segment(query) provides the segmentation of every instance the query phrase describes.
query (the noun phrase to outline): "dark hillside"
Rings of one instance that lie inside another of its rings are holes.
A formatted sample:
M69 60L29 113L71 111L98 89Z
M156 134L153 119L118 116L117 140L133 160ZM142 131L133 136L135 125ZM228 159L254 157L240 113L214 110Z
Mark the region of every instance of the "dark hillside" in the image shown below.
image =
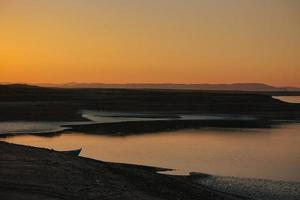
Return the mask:
M41 120L46 119L50 120L59 119L80 120L79 111L83 109L95 109L111 111L144 112L171 113L184 113L213 114L217 113L230 114L239 114L256 115L261 117L284 118L300 118L300 104L291 104L274 99L270 95L242 92L198 91L175 90L117 89L64 89L17 85L0 85L0 109L2 114L0 118L2 120L8 119L37 120Z

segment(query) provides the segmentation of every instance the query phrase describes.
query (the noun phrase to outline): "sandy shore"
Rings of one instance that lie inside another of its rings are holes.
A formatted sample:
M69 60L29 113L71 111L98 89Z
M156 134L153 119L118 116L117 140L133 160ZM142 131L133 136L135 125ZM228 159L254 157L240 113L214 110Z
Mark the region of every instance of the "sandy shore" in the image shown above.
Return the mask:
M300 182L296 182L276 181L260 179L244 178L230 177L203 175L197 178L197 175L194 175L195 182L213 189L224 192L237 194L255 200L300 200Z
M24 199L37 200L45 199L47 200L68 199L72 200L81 199L113 199L132 200L137 199L141 200L146 199L162 200L167 199L173 200L214 199L218 200L221 199L246 199L232 194L219 192L191 181L189 177L164 175L155 172L163 169L142 166L122 164L103 162L85 158L72 156L51 150L24 146L0 142L0 200L26 200Z

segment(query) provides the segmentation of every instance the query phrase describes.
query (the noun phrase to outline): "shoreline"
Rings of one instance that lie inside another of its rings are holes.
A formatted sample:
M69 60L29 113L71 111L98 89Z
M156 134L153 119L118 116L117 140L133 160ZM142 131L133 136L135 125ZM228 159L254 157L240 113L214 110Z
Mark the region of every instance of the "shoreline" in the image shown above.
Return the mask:
M105 162L82 157L71 156L57 151L46 149L0 142L0 195L3 200L10 199L10 200L27 198L32 199L82 199L86 198L93 199L188 199L256 199L270 200L268 199L289 200L295 200L299 198L300 192L300 182L273 181L269 180L214 176L201 173L191 173L190 176L167 175L159 172L170 170L163 168L128 164Z
M59 199L131 199L160 200L164 199L168 200L195 199L217 199L232 200L245 199L238 195L215 191L190 181L187 177L163 175L155 172L162 170L161 168L115 163L104 162L81 157L72 156L51 150L12 144L0 142L0 195L2 200L37 199L55 200Z
M294 181L283 181L263 179L251 178L241 178L239 177L225 176L209 175L198 173L191 173L191 179L196 182L200 184L219 191L237 194L255 200L296 200L300 199L300 182Z
M50 137L62 134L69 131L80 132L87 134L92 134L110 136L114 137L121 136L126 136L146 134L155 134L161 132L170 131L174 131L186 129L216 128L246 128L250 129L263 128L268 129L280 125L294 123L300 123L300 120L259 120L255 119L253 120L221 119L205 120L207 119L191 120L180 119L156 120L145 121L147 120L137 121L129 121L107 122L102 123L94 121L89 121L85 124L81 122L75 123L77 122L66 122L60 126L58 130L38 131L28 132L4 133L0 133L0 138L13 137L24 135L34 135L39 136Z

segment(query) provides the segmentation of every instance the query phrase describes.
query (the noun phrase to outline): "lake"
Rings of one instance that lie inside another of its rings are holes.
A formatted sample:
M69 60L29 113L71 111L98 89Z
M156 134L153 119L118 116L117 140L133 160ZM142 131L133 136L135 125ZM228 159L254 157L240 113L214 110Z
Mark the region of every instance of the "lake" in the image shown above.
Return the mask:
M121 137L112 137L96 135L91 135L77 132L69 131L64 134L53 137L42 137L30 135L24 135L2 139L9 142L40 147L52 148L58 150L67 150L79 148L83 148L81 156L92 158L99 160L147 165L176 169L175 171L168 173L179 174L185 174L195 171L218 175L259 178L281 180L300 181L300 123L282 125L269 129L221 129L209 128L193 130L185 130Z
M300 103L300 96L274 96L273 98L281 100L286 102L293 103Z
M175 169L175 171L166 172L172 174L187 174L190 172L200 172L218 175L259 178L279 180L300 181L300 123L290 123L267 129L250 129L228 128L224 129L210 128L206 128L191 130L183 130L150 134L137 135L122 137L113 137L97 135L93 135L66 130L64 134L53 137L45 137L30 135L22 135L0 139L5 141L15 143L60 150L66 150L82 148L82 156L99 160L147 165ZM67 129L61 125L70 124L78 124L78 122L18 122L0 122L0 133L29 133L52 132ZM82 116L92 121L79 123L84 124L112 122L144 120L155 120L158 118L151 116L143 116L136 113L117 113L93 111L83 111ZM183 114L182 119L223 119L234 118L231 116L184 116ZM281 96L276 98L287 102L300 103L300 97ZM246 120L251 120L251 118L243 116L237 116ZM161 118L165 120L171 120L167 118Z

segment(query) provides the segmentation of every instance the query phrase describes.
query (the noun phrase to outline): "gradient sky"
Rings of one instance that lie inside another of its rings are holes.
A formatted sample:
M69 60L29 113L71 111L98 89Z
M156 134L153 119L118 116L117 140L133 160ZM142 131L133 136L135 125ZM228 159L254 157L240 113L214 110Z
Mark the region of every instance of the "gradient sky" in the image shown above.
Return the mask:
M260 82L281 86L287 85L300 86L300 0L294 0L37 0L0 0L0 82L54 83L75 82L132 83L159 83L163 82L176 83L223 83L246 82Z

